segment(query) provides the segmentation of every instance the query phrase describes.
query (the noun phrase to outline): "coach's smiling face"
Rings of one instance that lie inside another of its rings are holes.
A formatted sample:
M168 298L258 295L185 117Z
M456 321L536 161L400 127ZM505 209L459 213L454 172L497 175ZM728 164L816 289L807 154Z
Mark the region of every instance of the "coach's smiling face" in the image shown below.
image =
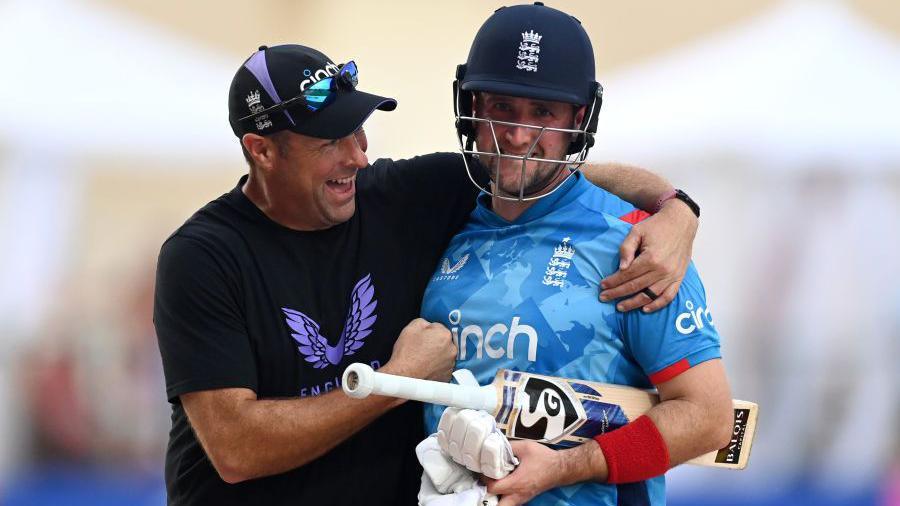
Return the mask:
M262 180L261 185L249 180L243 189L250 199L273 220L287 227L298 230L319 230L329 228L349 220L355 212L355 196L357 171L368 166L367 151L367 140L364 130L361 128L344 138L330 140L310 137L290 132L281 132L265 137L247 134L244 142L253 156L257 171L251 170L251 179L258 175ZM256 138L246 141L251 136Z

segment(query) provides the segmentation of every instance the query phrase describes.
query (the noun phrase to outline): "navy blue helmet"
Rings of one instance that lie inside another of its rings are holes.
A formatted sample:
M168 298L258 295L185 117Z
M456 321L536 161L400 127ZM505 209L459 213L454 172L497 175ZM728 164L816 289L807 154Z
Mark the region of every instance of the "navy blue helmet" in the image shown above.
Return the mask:
M458 66L454 90L457 133L468 138L470 147L474 136L474 122L463 118L472 117L472 92L482 91L506 95L569 103L589 107L580 130L584 131L574 139L568 150L568 154L581 153L592 146L599 111L602 100L602 87L596 82L593 47L587 34L579 20L568 14L537 2L532 5L520 5L499 8L480 28L472 44L466 63Z

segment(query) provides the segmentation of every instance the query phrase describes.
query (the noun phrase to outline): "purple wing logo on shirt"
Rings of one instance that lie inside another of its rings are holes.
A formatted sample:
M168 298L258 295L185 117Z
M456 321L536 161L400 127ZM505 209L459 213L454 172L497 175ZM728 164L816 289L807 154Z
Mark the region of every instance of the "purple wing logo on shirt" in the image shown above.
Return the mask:
M371 329L377 317L374 313L378 301L374 299L374 288L371 282L371 275L367 274L355 286L350 297L350 305L344 327L337 343L332 347L328 339L320 333L320 327L316 322L301 312L287 308L281 308L286 317L286 322L292 331L291 335L298 345L298 350L307 362L312 363L314 368L319 369L340 363L344 356L350 356L363 346L365 338L371 333Z

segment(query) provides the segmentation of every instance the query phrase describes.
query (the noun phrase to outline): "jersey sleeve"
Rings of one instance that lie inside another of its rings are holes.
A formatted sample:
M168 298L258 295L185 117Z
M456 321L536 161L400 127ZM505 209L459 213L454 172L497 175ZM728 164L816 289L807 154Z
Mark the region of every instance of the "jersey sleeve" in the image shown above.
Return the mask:
M250 341L242 317L234 282L227 279L223 265L206 245L189 238L173 236L163 246L158 260L153 318L163 362L168 399L175 403L179 395L190 392L220 388L257 388L257 372Z
M663 383L692 367L708 360L720 358L720 338L714 324L706 298L705 290L694 265L691 262L674 301L657 312L647 314L640 311L631 311L621 315L625 342L631 353L653 384Z
M637 208L617 195L613 194L598 186L601 191L592 193L590 198L583 201L582 204L588 211L602 213L612 216L623 222L633 225L651 216L649 213ZM589 183L594 184L589 179Z

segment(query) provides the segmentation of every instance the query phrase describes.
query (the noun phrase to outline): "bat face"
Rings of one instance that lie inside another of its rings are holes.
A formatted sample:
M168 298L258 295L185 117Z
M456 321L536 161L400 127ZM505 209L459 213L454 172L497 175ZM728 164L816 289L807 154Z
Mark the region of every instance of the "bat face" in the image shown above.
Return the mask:
M497 373L494 384L502 386L501 407L495 412L498 426L508 438L535 440L557 449L577 446L595 436L620 427L628 423L629 419L616 400L607 398L588 382L502 370ZM632 396L637 396L639 407L645 411L651 406L651 394L638 390L628 388Z
M499 370L493 384L497 391L497 398L502 399L495 413L498 428L509 438L535 440L557 449L577 446L598 435L620 428L645 413L660 401L654 392L629 387L538 375L508 370ZM735 400L733 438L726 447L691 460L689 463L733 469L743 469L747 465L755 428L758 407L753 403Z
M494 385L500 389L498 398L502 400L494 415L499 427L509 438L534 440L556 448L572 447L581 444L594 435L616 428L627 422L618 406L600 402L599 394L584 384L560 378L550 377L502 369L497 374Z

